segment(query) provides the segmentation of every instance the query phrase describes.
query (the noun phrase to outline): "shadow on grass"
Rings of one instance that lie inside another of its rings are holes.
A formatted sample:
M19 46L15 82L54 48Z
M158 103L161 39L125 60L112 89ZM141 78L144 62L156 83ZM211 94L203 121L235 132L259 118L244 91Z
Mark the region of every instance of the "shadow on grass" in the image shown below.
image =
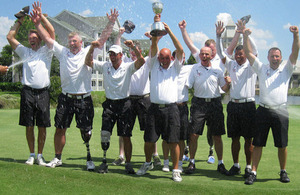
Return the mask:
M6 158L0 158L0 161L11 162L25 164L25 161L28 159L20 159Z

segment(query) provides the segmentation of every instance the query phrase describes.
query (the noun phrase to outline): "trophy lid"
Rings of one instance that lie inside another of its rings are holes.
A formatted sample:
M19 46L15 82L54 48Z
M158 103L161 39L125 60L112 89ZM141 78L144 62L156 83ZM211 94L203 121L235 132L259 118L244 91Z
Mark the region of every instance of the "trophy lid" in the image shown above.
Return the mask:
M156 14L158 14L162 13L163 7L163 3L159 2L154 2L152 5L153 12Z

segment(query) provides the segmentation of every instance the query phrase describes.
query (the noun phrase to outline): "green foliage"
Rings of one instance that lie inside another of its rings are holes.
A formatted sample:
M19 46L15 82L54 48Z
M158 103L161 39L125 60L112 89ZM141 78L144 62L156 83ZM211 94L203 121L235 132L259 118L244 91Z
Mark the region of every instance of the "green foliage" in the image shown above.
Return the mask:
M187 59L187 64L196 64L197 63L195 59L191 53L190 56L188 60Z
M0 89L3 91L16 92L20 92L22 88L22 86L21 82L12 83L10 82L1 82L0 85Z
M0 95L0 109L18 109L20 106L20 97L16 97L15 95L7 94L3 94L5 95Z
M300 96L300 88L292 88L288 90L288 95L295 96Z
M58 59L54 56L53 56L51 64L51 71L50 75L53 76L60 76L60 64Z
M58 97L61 93L62 92L61 87L61 81L59 76L53 76L49 78L51 79L50 80L51 84L49 89L50 95L50 99L51 105L53 105L57 104L58 98Z

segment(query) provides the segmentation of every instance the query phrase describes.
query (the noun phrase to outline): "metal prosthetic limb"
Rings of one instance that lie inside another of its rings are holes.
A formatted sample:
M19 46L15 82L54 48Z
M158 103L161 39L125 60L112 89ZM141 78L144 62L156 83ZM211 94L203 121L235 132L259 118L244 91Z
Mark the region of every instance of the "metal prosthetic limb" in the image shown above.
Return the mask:
M106 131L102 130L101 133L101 146L103 150L103 157L102 164L101 164L99 169L99 173L107 173L108 171L108 167L106 159L106 153L110 145L110 139L111 133L108 131Z
M83 129L79 129L81 130L81 135L85 145L86 145L87 153L87 161L92 161L91 154L90 155L89 141L91 137L92 133L92 131L91 130L87 131Z

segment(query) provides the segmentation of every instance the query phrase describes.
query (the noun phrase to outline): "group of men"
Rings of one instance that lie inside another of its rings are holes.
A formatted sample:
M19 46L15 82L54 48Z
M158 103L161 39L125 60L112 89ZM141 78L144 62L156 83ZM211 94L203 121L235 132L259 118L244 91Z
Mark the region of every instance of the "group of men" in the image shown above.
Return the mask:
M97 41L93 41L90 46L83 48L81 36L74 31L68 35L69 49L56 42L54 28L42 13L41 4L35 1L30 17L37 29L29 32L28 39L31 48L27 48L18 42L15 37L25 17L20 17L8 33L7 38L12 47L21 58L26 60L23 66L23 88L21 93L20 124L26 127L26 137L31 155L25 163L31 165L35 162L34 142L34 125L38 126L38 154L36 160L38 164L54 168L62 165L61 155L66 141L66 131L70 126L74 116L87 150L87 171L96 169L90 153L89 142L92 134L94 110L91 94L91 69L100 71L103 75L106 100L103 104L101 135L101 145L104 152L103 161L99 168L99 173L107 173L108 167L105 154L109 147L113 128L117 122L117 134L120 138L120 157L117 164L125 163L125 172L131 174L136 173L131 165L132 147L131 138L136 116L138 116L141 130L144 130L144 142L145 161L136 174L143 175L153 168L152 158L158 165L160 161L156 149L156 143L161 135L166 148L163 151L170 151L173 166L172 179L177 182L182 181L182 160L185 140L189 139L190 161L185 173L192 174L196 171L195 159L198 137L202 134L206 123L210 149L208 163L214 163L213 145L219 162L216 170L225 175L236 175L242 172L239 164L240 136L244 137L246 162L245 173L245 184L253 184L256 179L256 173L262 152L262 148L266 145L269 129L272 129L275 145L278 149L278 156L280 164L280 182L290 182L285 169L287 153L288 129L287 94L288 84L298 57L300 44L298 27L291 25L290 30L293 34L292 52L287 63L282 63L281 51L277 48L270 48L268 55L269 65L263 65L257 57L257 49L250 36L251 32L245 25L246 21L238 20L236 32L230 46L223 52L221 36L225 29L221 21L216 24L216 41L208 40L200 50L193 44L186 30L186 21L180 21L179 26L184 40L197 62L195 65L184 65L184 52L182 46L167 24L163 24L176 49L173 56L171 51L166 48L159 50L158 43L161 37L152 36L149 56L144 58L138 45L131 40L125 41L125 45L130 48L131 60L125 59L119 42L109 48L109 62L97 61L93 55L95 49L101 49L111 34L115 22L119 14L117 10L111 10L111 15L107 14L108 23ZM60 60L60 71L62 92L59 97L55 117L56 132L54 136L55 158L47 164L42 155L46 134L46 127L50 127L49 90L50 66L53 54ZM225 134L223 107L221 101L221 93L230 91L230 101L227 107L227 131L232 140L231 150L234 164L228 172L223 161L223 144L221 136ZM255 104L255 86L257 75L259 79L260 93L260 102L257 111ZM190 111L190 121L188 117L188 91L191 87L194 91ZM236 46L241 33L243 37L243 45ZM158 13L154 18L155 23L161 21ZM0 72L7 72L7 67L0 66ZM41 46L42 39L47 45ZM226 70L229 76L225 76Z

